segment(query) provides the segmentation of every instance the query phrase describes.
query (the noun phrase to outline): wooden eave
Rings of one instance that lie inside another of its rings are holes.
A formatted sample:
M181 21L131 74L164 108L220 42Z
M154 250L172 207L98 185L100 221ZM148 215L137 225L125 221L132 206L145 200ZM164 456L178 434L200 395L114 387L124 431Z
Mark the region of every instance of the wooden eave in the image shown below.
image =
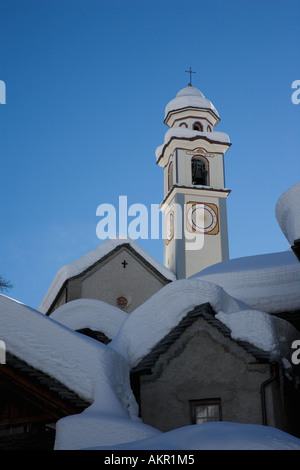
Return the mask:
M6 364L0 365L0 385L13 392L20 398L33 405L41 410L41 414L39 418L32 418L33 420L50 419L55 421L69 415L76 414L81 412L91 404L88 402L54 378L35 368L13 355L7 352L6 357Z

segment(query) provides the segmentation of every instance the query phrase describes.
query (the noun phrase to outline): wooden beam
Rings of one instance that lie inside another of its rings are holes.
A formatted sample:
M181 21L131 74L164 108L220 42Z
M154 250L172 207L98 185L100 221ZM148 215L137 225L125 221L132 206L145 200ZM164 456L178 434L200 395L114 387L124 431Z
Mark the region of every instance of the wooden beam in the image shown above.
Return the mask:
M45 387L39 386L38 381L31 380L22 374L18 374L15 370L11 369L8 364L0 365L0 385L16 393L21 398L42 410L45 414L52 416L53 420L57 420L64 416L72 414L78 413L78 409L75 405L60 398L58 393L55 393Z

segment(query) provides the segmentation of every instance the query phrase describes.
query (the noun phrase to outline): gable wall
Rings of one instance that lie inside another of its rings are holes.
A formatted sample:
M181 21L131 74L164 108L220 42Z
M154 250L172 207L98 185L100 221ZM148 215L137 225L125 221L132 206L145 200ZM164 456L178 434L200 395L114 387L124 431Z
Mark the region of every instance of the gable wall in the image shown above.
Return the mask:
M56 304L53 310L67 301L83 298L89 298L101 300L120 308L117 304L118 297L125 297L128 302L127 306L123 309L127 314L132 311L165 285L168 281L165 281L130 251L125 248L123 248L96 265L85 273L80 276L69 280L67 284L67 295L62 294L62 296ZM128 263L124 269L122 264L124 260Z
M262 383L270 377L270 369L268 364L250 364L256 360L230 339L225 337L200 317L195 323L184 332L181 336L157 362L151 375L140 377L140 406L141 416L144 422L165 431L192 424L190 405L190 400L213 398L220 398L222 409L222 421L262 424L262 414L260 388ZM268 386L266 390L268 425L281 427L280 415L275 421L273 409L276 402L276 408L281 399L273 394L272 386Z

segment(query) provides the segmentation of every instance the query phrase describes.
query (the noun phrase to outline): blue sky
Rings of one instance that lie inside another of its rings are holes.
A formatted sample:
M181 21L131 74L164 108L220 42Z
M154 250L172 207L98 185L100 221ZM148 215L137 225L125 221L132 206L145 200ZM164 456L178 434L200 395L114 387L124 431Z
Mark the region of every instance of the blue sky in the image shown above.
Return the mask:
M291 103L292 81L299 80L300 0L184 0L122 0L0 0L0 79L6 83L6 104L0 106L1 205L0 274L15 286L7 294L33 307L38 306L58 269L81 256L98 245L96 208L103 203L118 205L119 195L127 195L128 204L140 203L148 206L160 203L163 196L163 171L155 163L155 150L162 142L167 129L163 122L165 105L189 82L185 71L191 66L195 72L192 82L216 107L222 119L216 129L228 133L233 145L225 156L226 185L232 191L228 199L229 246L231 258L287 250L289 246L275 219L275 204L281 194L300 179L299 128L300 106ZM140 245L159 261L163 261L163 240L136 240Z

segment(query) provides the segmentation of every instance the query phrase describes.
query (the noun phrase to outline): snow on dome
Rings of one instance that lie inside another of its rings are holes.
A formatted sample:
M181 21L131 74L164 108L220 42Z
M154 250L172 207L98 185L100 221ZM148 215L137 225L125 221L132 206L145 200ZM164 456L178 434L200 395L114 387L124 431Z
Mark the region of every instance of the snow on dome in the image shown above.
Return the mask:
M188 86L184 88L177 93L176 97L187 96L199 96L203 98L204 98L204 96L201 92L201 91L196 88L192 86Z
M203 108L212 110L216 114L217 118L219 115L217 111L211 102L206 98L204 96L198 89L192 86L187 86L178 92L175 98L168 103L165 109L165 119L169 112L189 107Z
M299 182L283 193L277 202L275 209L275 215L279 225L283 233L287 239L291 246L294 244L295 240L300 239L300 182Z

